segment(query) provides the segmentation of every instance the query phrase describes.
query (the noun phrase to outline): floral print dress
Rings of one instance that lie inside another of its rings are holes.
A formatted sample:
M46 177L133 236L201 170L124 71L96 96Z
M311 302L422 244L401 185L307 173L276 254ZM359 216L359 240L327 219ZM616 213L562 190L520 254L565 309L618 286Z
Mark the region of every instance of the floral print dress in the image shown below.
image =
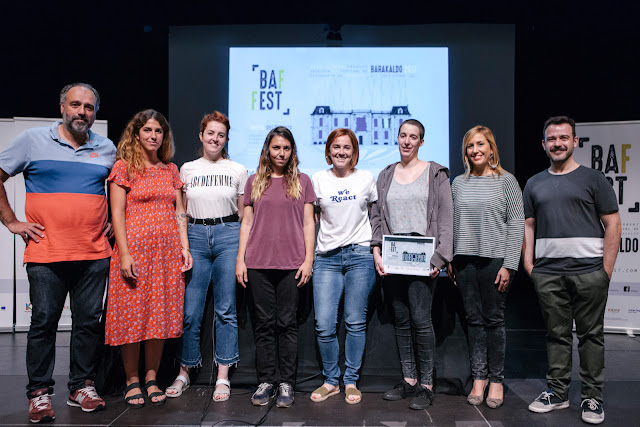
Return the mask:
M126 190L125 220L128 249L135 262L139 280L127 283L120 272L120 257L117 244L111 259L109 279L105 333L105 344L114 346L154 339L165 339L179 337L182 333L183 318L184 276L180 269L182 265L180 236L175 214L176 190L183 187L176 164L170 163L164 167L146 168L140 175L128 176L126 165L122 160L117 160L108 179Z

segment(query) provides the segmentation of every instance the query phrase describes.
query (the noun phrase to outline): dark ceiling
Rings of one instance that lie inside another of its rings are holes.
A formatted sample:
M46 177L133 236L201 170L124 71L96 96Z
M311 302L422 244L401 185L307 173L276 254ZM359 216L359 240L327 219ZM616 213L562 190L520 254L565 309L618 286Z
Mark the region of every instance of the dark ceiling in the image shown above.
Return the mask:
M640 107L636 101L639 87L637 66L640 41L640 31L637 26L640 4L636 2L610 1L606 2L496 1L479 2L455 1L441 2L339 1L207 2L139 1L124 1L3 3L0 10L0 69L3 85L0 101L0 117L25 116L55 116L59 113L56 101L58 90L69 81L90 81L101 91L103 102L100 116L109 118L112 137L121 131L132 112L147 107L168 111L168 32L171 25L199 25L269 23L325 23L328 30L344 24L393 25L439 23L491 23L516 24L515 101L516 176L522 181L546 164L546 160L538 146L541 125L547 116L566 113L581 122L640 119Z

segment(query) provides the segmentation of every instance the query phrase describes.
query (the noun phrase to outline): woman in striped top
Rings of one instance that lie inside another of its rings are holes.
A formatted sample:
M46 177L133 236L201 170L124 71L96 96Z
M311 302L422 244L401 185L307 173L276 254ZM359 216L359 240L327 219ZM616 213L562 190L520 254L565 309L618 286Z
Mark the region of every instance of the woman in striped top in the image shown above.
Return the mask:
M504 310L510 281L518 267L524 232L524 219L522 194L516 178L500 166L498 150L491 130L483 126L475 126L466 133L463 140L462 155L466 173L455 178L452 185L454 216L454 259L448 269L450 278L458 285L462 294L468 322L468 337L473 381L473 388L467 399L470 404L478 405L483 402L486 388L489 387L486 403L491 409L503 405L503 377L505 346Z

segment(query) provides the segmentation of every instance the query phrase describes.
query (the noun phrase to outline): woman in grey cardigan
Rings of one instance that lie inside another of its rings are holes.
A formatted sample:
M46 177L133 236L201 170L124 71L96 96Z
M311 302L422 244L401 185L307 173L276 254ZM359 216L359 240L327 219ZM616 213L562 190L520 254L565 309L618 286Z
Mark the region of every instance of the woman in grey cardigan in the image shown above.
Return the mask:
M390 285L386 287L391 293L396 337L404 380L394 388L383 395L385 400L398 400L408 397L412 397L409 407L413 409L426 409L433 401L433 354L435 346L435 338L431 318L431 306L437 278L440 270L446 267L453 254L453 217L449 170L434 162L426 162L418 159L418 150L424 143L424 127L418 120L407 120L401 125L397 139L401 158L400 162L390 165L380 172L377 183L378 199L372 208L372 243L376 270ZM435 250L430 260L429 276L421 276L385 274L381 254L382 235L417 235L435 238Z

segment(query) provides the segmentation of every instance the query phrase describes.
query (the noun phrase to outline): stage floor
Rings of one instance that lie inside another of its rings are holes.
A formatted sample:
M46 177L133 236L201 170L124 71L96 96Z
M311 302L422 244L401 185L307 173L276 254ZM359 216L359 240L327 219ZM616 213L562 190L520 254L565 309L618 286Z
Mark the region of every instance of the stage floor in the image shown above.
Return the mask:
M505 404L499 409L490 409L484 405L474 407L466 403L466 397L437 394L434 405L427 410L417 411L409 409L407 400L392 402L384 401L379 391L363 393L362 403L348 406L342 393L318 404L309 400L310 391L321 384L321 379L317 378L297 386L295 403L292 408L256 407L250 405L251 385L232 379L232 396L227 402L212 403L212 388L204 385L194 385L179 398L170 400L162 407L147 406L137 410L127 409L121 395L104 396L107 406L104 411L88 414L66 405L69 332L58 333L57 348L57 361L54 373L57 393L52 397L56 420L50 425L89 426L166 426L256 425L315 426L358 426L373 425L396 426L428 425L466 427L479 426L586 426L580 419L580 386L575 365L571 387L569 408L545 414L534 414L527 410L528 404L546 388L540 366L546 364L546 357L539 346L540 332L508 330L508 343L517 347L517 351L507 351L507 373L523 373L530 371L533 375L521 374L516 378L507 376L505 383ZM608 333L605 338L607 378L604 394L606 419L604 425L618 426L640 426L640 368L640 338ZM25 364L26 333L11 334L6 333L0 336L0 425L31 425L28 420L28 402L25 395L27 382ZM368 390L383 390L393 386L396 379L368 377L366 381ZM574 346L574 362L578 361L577 352ZM536 343L528 349L526 343L532 341Z

